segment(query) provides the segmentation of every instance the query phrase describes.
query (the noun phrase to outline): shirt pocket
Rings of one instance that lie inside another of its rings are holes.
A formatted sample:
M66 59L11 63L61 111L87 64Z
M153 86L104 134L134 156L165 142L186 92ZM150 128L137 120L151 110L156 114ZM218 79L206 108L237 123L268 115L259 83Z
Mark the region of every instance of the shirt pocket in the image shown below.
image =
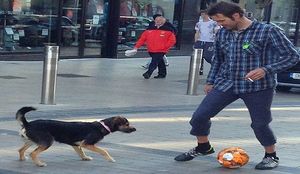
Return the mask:
M251 41L248 43L244 43L242 46L243 53L247 55L256 56L261 55L263 50L263 45L258 41Z
M242 47L242 59L243 69L247 71L247 72L257 68L261 67L263 63L263 59L264 49L263 43L257 40L258 41L251 41L247 43L244 43Z

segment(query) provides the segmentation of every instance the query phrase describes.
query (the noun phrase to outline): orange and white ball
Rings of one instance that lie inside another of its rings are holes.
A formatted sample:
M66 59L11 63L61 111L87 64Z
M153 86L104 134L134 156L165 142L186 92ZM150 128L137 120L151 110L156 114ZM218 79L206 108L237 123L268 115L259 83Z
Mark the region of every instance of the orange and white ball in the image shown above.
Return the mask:
M239 147L231 147L221 150L218 154L217 159L218 161L223 167L228 168L232 168L232 169L241 167L248 163L249 159L249 157L245 150Z

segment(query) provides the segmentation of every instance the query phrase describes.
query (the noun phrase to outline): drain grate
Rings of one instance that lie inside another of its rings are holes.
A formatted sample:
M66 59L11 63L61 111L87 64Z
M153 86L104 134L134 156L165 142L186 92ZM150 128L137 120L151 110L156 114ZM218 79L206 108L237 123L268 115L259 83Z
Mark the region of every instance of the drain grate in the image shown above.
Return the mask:
M0 79L27 79L25 77L11 76L0 76Z
M80 78L93 77L91 76L77 74L58 74L57 76L61 77L70 78Z

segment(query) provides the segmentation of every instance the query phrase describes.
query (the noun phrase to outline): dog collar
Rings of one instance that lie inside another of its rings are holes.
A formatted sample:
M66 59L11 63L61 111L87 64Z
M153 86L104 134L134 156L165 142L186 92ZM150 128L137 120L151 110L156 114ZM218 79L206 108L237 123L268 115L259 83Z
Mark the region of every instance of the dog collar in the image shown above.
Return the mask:
M111 132L110 128L106 125L105 124L103 121L100 121L101 124L110 134Z

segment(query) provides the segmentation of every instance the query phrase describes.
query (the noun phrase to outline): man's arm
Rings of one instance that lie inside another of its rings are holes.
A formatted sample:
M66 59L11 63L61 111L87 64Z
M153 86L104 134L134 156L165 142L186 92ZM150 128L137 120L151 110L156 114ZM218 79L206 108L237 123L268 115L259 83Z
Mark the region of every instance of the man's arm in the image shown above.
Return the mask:
M200 38L199 39L200 35L200 28L199 27L200 23L198 22L197 24L196 22L195 29L194 42L198 41Z
M176 41L176 37L173 32L169 32L171 33L169 37L168 38L166 45L168 50L173 46L175 45Z
M196 31L195 34L194 38L194 42L198 41L198 40L200 36L200 31Z
M146 42L147 36L146 37L147 33L147 29L146 31L144 31L136 43L134 47L134 49L138 49L140 47Z
M296 49L286 36L278 29L274 27L271 27L269 33L269 37L272 44L272 46L279 56L278 61L268 65L262 67L266 72L267 73L277 73L293 66L299 62L300 60L300 56L297 50Z

